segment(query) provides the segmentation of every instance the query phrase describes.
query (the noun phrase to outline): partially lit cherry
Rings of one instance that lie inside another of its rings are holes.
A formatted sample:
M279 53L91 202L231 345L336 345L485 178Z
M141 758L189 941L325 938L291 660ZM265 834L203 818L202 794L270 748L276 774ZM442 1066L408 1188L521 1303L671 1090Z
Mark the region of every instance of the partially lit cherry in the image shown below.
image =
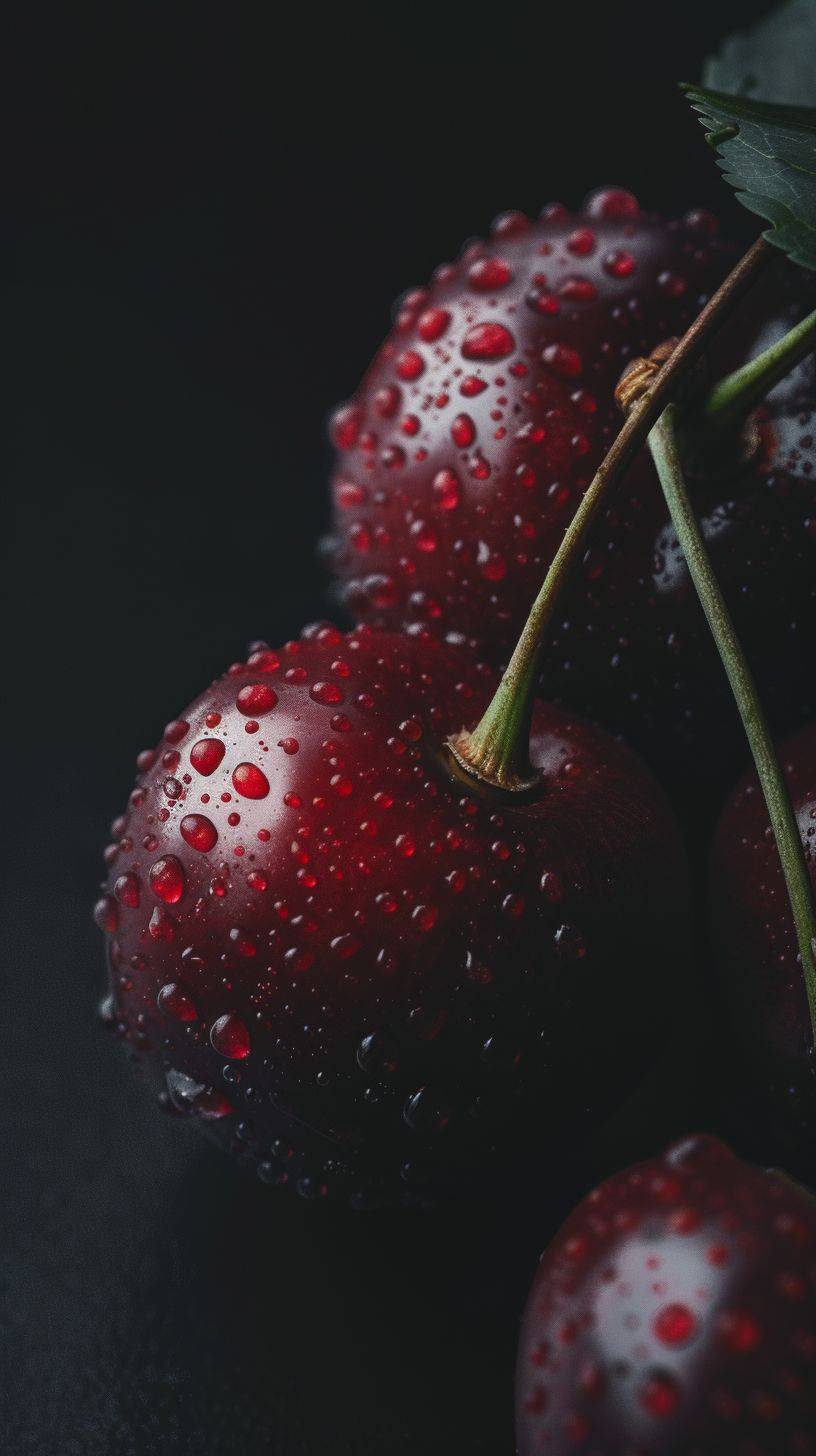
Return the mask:
M439 268L429 286L406 295L387 338L350 403L335 413L331 430L338 453L333 481L334 527L331 554L345 603L355 618L388 628L418 623L471 640L494 662L506 662L568 522L622 422L612 394L626 361L685 329L730 267L734 254L718 240L716 220L698 211L675 223L644 214L630 193L604 188L578 214L551 207L534 223L515 213L497 220L488 243L471 243L457 263ZM620 483L560 606L543 659L545 691L618 731L674 779L693 761L695 779L718 768L741 734L727 686L671 527L648 452L643 452ZM808 364L773 394L754 458L746 468L702 472L692 488L720 580L780 729L816 711L816 687L806 667L816 650L816 465L813 366ZM757 288L707 354L713 371L725 373L786 329L808 305L806 276L786 265Z
M660 1048L660 1017L683 978L685 875L676 829L658 787L630 753L598 730L544 703L536 707L531 758L541 773L540 789L516 802L452 778L438 756L447 735L479 719L496 680L466 652L437 642L321 626L277 652L259 646L169 725L157 750L140 755L138 780L107 856L110 870L96 917L108 936L111 994L107 1015L174 1107L200 1118L268 1181L295 1186L302 1195L414 1201L502 1158L526 1135L538 1146L592 1105L609 1103Z
M745 776L729 799L717 829L712 858L711 905L720 966L724 972L733 1015L750 1057L756 1087L768 1090L782 1115L781 1131L796 1144L797 1160L816 1173L816 1060L813 1053L813 1034L793 921L781 867L764 800L755 775ZM796 815L812 881L816 886L816 725L811 725L782 744L780 756Z
M591 1193L574 1211L543 1256L530 1293L520 1343L517 1379L518 1456L807 1456L816 1450L816 1201L782 1174L749 1166L712 1138L694 1137L674 1146L663 1156L616 1174Z

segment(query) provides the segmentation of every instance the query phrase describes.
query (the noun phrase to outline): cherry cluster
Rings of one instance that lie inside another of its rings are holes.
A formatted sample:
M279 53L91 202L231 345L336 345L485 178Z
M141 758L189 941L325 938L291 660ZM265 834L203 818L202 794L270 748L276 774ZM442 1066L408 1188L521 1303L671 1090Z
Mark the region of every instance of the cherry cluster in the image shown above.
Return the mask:
M114 826L96 918L106 937L110 987L103 1014L169 1110L199 1122L265 1182L356 1207L422 1206L504 1176L557 1133L598 1119L658 1058L694 950L682 820L693 784L709 805L726 792L740 742L738 720L647 451L635 458L572 574L542 648L542 692L528 724L532 785L514 794L453 758L447 740L481 721L569 522L621 426L614 390L627 362L686 330L736 259L712 216L697 211L674 223L643 213L630 192L604 187L576 213L550 205L536 222L514 212L399 302L393 327L352 400L334 413L333 531L327 550L349 631L320 622L278 649L258 641L138 756L136 785ZM531 1292L519 1353L518 1436L521 1453L816 1452L816 1204L795 1184L742 1163L705 1137L611 1178L577 1209L545 1254ZM733 450L690 478L705 541L778 732L798 729L783 755L807 854L816 831L816 462L813 367L803 363L771 390ZM711 883L717 946L739 1027L791 1138L803 1151L816 1126L810 1017L779 858L756 780L738 787L717 830ZM715 379L785 334L808 307L807 277L786 262L769 271L714 340L705 363Z

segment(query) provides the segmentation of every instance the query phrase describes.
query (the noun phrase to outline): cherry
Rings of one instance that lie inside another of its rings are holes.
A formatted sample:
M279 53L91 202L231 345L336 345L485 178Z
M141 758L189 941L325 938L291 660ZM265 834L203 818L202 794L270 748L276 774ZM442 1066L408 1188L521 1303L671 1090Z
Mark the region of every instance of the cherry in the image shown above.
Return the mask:
M672 1147L665 1155L613 1175L578 1205L543 1256L529 1296L520 1343L517 1380L518 1456L560 1456L583 1451L599 1456L797 1456L816 1451L816 1201L782 1174L747 1165L712 1137L693 1137Z
M356 618L389 629L420 624L474 642L494 662L505 663L583 491L622 423L612 395L626 361L685 329L733 261L710 216L692 212L680 223L643 215L631 194L607 189L593 195L578 215L554 206L533 224L518 215L497 220L489 242L468 245L458 263L439 268L430 286L403 298L394 326L351 403L338 410L331 429L339 457L333 480L334 530L330 551L345 603ZM736 717L646 451L629 470L565 596L545 653L545 691L619 731L672 778L694 757L696 777L709 762L713 773L740 738ZM781 726L791 726L816 707L811 675L801 670L812 656L816 559L816 491L812 365L774 393L752 463L718 478L707 470L693 487L719 577ZM709 352L722 374L781 334L802 311L809 284L787 263L754 293Z
M451 732L477 721L493 691L496 676L464 650L419 635L407 638L321 625L277 651L258 645L170 726L156 751L139 755L137 785L115 830L97 919L108 937L111 995L105 1013L174 1108L196 1115L268 1181L292 1185L306 1197L335 1195L355 1202L416 1201L481 1169L525 1134L539 1139L619 1092L660 1044L660 1009L674 997L684 958L685 872L677 831L659 788L630 752L597 729L543 702L535 710L531 753L542 775L540 790L514 800L453 778L438 749Z
M794 1141L810 1169L816 1168L812 1139L816 1128L816 1069L813 1052L813 1035L794 926L778 853L770 828L765 802L755 775L748 773L734 790L718 823L712 854L711 895L714 929L734 1017L750 1055L757 1081L769 1090L777 1112L782 1114L781 1131ZM812 883L816 884L816 724L811 724L781 745L780 758L798 822Z

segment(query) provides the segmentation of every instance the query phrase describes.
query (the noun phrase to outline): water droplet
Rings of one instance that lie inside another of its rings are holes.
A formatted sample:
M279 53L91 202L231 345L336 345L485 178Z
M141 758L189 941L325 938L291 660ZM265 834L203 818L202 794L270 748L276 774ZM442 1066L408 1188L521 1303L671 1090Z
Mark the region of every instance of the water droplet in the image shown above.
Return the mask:
M180 827L181 836L190 847L201 853L206 853L212 850L218 840L218 833L213 822L204 815L193 814L184 817L181 822Z
M407 1099L403 1111L404 1120L411 1129L422 1134L438 1134L446 1129L450 1120L450 1107L435 1091L427 1086L422 1086Z
M314 701L326 705L335 705L344 702L344 694L341 688L333 682L327 681L317 681L310 690L310 695Z
M450 321L450 313L444 309L435 307L427 310L420 315L417 326L420 337L427 342L432 342L438 339L446 330Z
M225 744L220 740L205 738L197 742L190 751L190 763L201 776L210 776L220 764L225 754Z
M656 1337L660 1342L668 1346L686 1345L695 1335L697 1326L696 1318L688 1307L679 1303L671 1303L659 1310L653 1321L653 1330Z
M581 373L583 366L581 356L576 350L566 345L554 343L548 346L543 351L542 358L545 364L558 376L567 379L577 378Z
M210 1029L210 1042L216 1052L230 1060L242 1060L249 1056L251 1049L249 1032L245 1023L237 1016L231 1013L227 1013L216 1020Z
M258 682L244 685L237 694L236 705L241 713L248 717L260 717L272 710L278 701L277 695L270 685Z
M634 271L635 260L632 254L625 250L613 250L606 254L603 260L603 268L608 275L620 279L629 278Z
M118 927L119 911L115 901L111 896L107 895L100 898L94 906L93 919L98 928L109 934L114 934Z
M679 1402L680 1388L674 1377L667 1372L658 1370L650 1373L647 1377L638 1394L639 1402L643 1410L656 1419L665 1418L673 1414Z
M420 354L413 350L408 350L399 356L396 366L396 371L399 378L407 382L413 382L421 376L425 368L424 360Z
M181 984L176 982L170 982L161 987L157 996L157 1006L159 1011L179 1021L188 1023L197 1020L197 1012L194 1004L189 994Z
M185 882L183 867L176 856L169 855L156 861L151 868L149 877L152 890L158 898L168 904L178 903L184 894Z
M237 766L232 775L232 783L238 794L245 798L257 800L266 797L270 788L269 782L265 774L254 763L244 762Z
M478 259L471 264L467 271L468 282L475 291L487 292L504 287L510 280L512 276L512 271L508 263L500 258L485 257Z
M721 1335L725 1343L734 1353L743 1354L752 1353L760 1344L762 1336L760 1325L753 1315L746 1311L728 1311L721 1316L718 1324Z
M478 323L470 327L465 335L462 345L462 354L466 359L494 361L505 358L515 350L515 339L507 327L495 321Z
M138 908L140 904L140 883L136 874L129 872L119 877L116 881L114 887L114 893L119 903L128 908Z

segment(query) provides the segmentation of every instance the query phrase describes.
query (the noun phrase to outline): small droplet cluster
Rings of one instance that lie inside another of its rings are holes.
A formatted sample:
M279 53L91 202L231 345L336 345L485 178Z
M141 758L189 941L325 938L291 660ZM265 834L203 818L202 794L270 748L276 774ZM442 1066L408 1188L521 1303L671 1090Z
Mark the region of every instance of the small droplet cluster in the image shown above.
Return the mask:
M651 1456L672 1452L716 1452L718 1456L792 1456L813 1451L816 1432L816 1201L786 1178L745 1165L714 1139L696 1136L674 1146L663 1157L616 1174L580 1203L542 1258L525 1312L517 1371L518 1456L581 1450L612 1456L625 1451Z
M493 663L505 663L569 521L622 422L612 394L626 362L686 328L734 261L711 216L697 211L674 223L644 214L631 194L606 187L591 196L579 214L548 206L538 221L498 219L487 242L469 242L458 262L438 269L428 287L411 290L400 302L394 326L353 400L334 415L330 431L338 453L333 485L335 527L330 556L354 618L384 628L426 627L473 643ZM671 529L653 468L642 451L617 493L550 632L544 671L548 692L620 732L660 768L678 773L678 746L701 748L712 762L737 740L722 675ZM816 495L812 420L815 375L811 364L800 371L793 391L775 396L760 455L743 477L699 481L695 487L720 576L781 725L801 711L802 681L816 645L806 623L816 620ZM714 343L711 367L726 373L813 305L813 283L789 268L782 281L772 277Z
M398 637L319 624L276 652L260 643L170 726L157 749L139 754L137 784L106 853L108 876L95 916L108 939L111 996L107 1019L141 1059L169 1107L201 1117L238 1157L255 1165L265 1180L362 1205L379 1200L414 1202L481 1170L512 1144L532 1116L539 1133L546 1089L558 1085L558 1122L635 1079L655 1033L654 963L666 966L682 956L685 875L675 828L656 786L629 754L598 730L542 705L534 723L533 754L544 775L540 799L517 808L466 793L439 762L447 735L478 720L497 681L469 652L420 635Z

